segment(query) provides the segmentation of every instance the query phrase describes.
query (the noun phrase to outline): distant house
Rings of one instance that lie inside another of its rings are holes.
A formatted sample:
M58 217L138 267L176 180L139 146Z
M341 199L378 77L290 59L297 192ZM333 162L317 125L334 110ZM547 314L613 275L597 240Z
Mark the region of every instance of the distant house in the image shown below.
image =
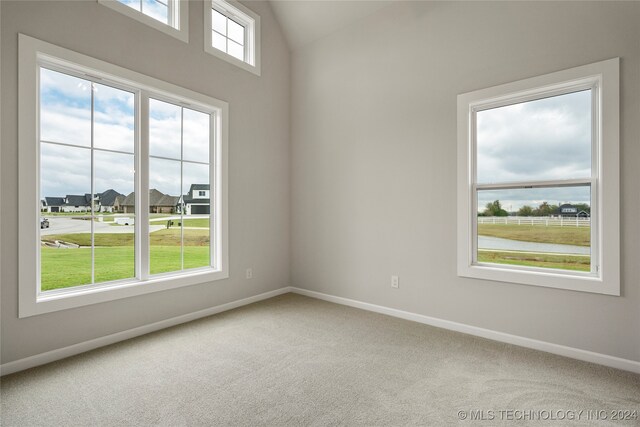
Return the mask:
M116 196L115 201L114 199L113 210L115 212L123 212L123 205L125 198L125 196L123 195L118 195L120 196Z
M113 189L109 189L97 195L97 199L98 205L97 212L117 212L121 211L121 205L125 198L126 197Z
M571 204L564 204L559 206L559 215L563 217L574 217L578 216L578 208L575 206Z
M167 195L155 189L151 189L149 192L149 197L150 213L177 213L179 201L179 196L173 196ZM122 207L122 212L127 213L135 213L135 194L132 192L124 198L120 206Z
M64 197L45 197L42 201L41 211L45 212L50 212L54 213L61 212L87 212L91 211L91 194L86 193L83 195L67 195ZM94 207L96 212L116 212L124 199L123 195L112 189L109 189L102 193L96 194Z
M184 215L201 214L210 214L210 184L191 184L188 194L182 195L182 206L184 206Z
M44 201L45 201L44 205L42 209L45 212L87 212L91 210L91 194L82 195L67 195L64 197L45 197Z
M43 210L46 212L62 212L61 209L65 204L65 198L61 197L45 197L44 202Z

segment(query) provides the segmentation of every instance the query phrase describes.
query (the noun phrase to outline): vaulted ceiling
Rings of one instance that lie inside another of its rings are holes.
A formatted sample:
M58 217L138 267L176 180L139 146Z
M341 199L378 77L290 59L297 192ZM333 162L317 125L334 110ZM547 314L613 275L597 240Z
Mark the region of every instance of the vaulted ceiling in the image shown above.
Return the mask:
M296 50L343 27L393 3L393 0L378 0L374 1L362 0L270 0L274 12L282 28L291 49Z

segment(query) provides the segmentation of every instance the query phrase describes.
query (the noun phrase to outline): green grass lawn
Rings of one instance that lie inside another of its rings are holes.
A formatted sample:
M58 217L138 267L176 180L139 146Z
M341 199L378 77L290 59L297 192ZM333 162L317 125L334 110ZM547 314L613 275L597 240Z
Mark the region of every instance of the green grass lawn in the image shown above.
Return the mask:
M171 225L172 228L180 226L178 225L182 222L185 227L190 227L209 228L210 223L208 218L188 218L183 220L177 219L171 220L172 224ZM153 221L154 225L160 224L160 221ZM161 224L166 226L166 221Z
M77 249L41 248L41 268L42 272L41 287L43 291L87 284L91 283L91 248L91 237L90 233L42 236L44 241L60 240L85 246ZM94 235L95 243L95 281L100 282L131 278L134 274L134 234L107 233ZM151 234L150 245L150 266L151 274L155 274L181 270L180 228L179 229L160 230ZM184 230L184 269L203 267L209 265L209 230Z
M507 239L530 242L561 244L581 246L590 246L590 227L558 227L535 225L497 224L478 224L478 234L484 236L488 236Z
M508 252L481 250L478 253L478 262L504 264L526 266L589 272L590 270L590 256L545 254L539 253L515 252Z
M185 227L194 227L209 228L210 222L209 223L209 218L193 218L191 219L184 219L183 223Z

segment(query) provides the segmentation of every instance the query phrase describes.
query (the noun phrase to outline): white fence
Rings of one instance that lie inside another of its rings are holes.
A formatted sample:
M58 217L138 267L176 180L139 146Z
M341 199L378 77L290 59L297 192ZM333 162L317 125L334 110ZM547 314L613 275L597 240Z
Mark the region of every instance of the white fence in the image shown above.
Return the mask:
M527 225L550 226L557 226L561 227L565 226L580 227L590 227L590 218L564 217L523 217L519 216L497 217L484 217L478 216L478 224L504 224Z

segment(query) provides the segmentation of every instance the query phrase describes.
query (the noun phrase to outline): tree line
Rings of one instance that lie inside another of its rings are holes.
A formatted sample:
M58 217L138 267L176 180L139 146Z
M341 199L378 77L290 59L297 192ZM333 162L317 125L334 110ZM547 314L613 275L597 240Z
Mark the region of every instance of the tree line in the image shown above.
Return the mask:
M560 209L559 205L551 204L545 201L535 208L527 205L522 206L516 213L517 216L555 216L560 214ZM495 216L500 217L509 216L509 213L502 206L500 200L495 200L495 201L487 203L483 212L478 213L478 216ZM572 204L577 208L577 212L585 211L586 213L590 214L590 206L585 203Z

